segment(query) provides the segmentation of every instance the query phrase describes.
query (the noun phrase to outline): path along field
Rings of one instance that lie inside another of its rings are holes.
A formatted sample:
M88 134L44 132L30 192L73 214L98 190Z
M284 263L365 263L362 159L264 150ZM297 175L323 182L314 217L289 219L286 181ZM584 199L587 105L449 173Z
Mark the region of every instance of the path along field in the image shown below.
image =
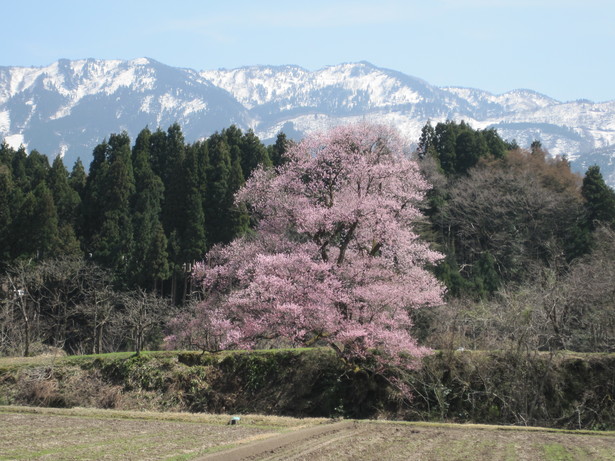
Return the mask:
M599 460L615 460L615 432L582 432L488 426L354 421L333 423L323 419L299 419L253 415L242 416L239 425L228 426L229 416L174 413L156 413L82 409L50 409L0 406L0 459L95 460L101 459L116 460L235 460L394 460L507 460Z

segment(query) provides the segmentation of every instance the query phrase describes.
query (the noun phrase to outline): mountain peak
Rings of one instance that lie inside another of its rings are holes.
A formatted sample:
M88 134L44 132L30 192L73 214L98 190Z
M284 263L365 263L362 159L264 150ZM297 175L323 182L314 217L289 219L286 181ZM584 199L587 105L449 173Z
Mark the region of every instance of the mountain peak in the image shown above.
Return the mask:
M615 144L615 102L594 104L590 100L563 103L529 89L516 89L498 95L479 89L452 87L439 88L419 78L376 66L366 61L343 63L312 71L294 65L260 66L198 71L168 66L146 56L129 60L63 59L44 67L0 67L0 137L15 143L22 142L51 156L64 151L68 162L80 155L85 160L95 145L111 133L126 130L134 137L144 126L165 128L179 121L188 140L203 138L232 124L242 129L252 128L263 140L272 139L282 129L298 136L336 124L366 120L395 125L411 140L418 139L422 127L429 120L435 123L449 119L464 120L475 128L496 127L504 139L515 139L522 147L537 139L553 154L565 154L572 159L582 157L584 152L612 152L607 147Z

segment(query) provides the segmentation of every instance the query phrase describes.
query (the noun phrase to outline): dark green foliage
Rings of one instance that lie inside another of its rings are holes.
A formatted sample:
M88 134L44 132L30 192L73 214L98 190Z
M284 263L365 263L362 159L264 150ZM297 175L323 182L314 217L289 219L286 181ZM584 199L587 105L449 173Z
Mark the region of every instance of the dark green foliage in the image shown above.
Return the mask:
M161 179L153 172L150 162L150 131L146 128L137 137L132 153L132 159L135 182L135 192L131 198L131 213L134 232L134 242L128 266L128 285L155 286L157 280L164 280L170 275L168 266L167 243L160 220L161 204L163 198L164 186Z
M448 233L447 241L453 241L456 255L460 266L465 265L465 274L475 280L477 290L494 287L495 280L522 281L532 274L529 270L532 266L556 264L561 256L570 259L562 250L571 247L570 240L581 221L582 209L578 190L565 189L560 192L549 186L547 181L541 181L538 165L527 164L515 166L509 163L496 167L475 169L455 183L450 189L450 198L440 217L446 225L442 229ZM499 274L494 279L493 272Z
M150 147L149 145L151 166L154 173L162 179L166 179L167 169L167 137L165 132L159 128L151 134L150 139Z
M409 377L413 389L418 397L414 400L407 416L412 419L433 419L460 422L546 426L573 429L606 429L614 427L612 398L615 391L613 385L614 355L560 356L554 357L548 354L538 354L528 355L509 352L464 352L460 353L439 352L425 360L423 369Z
M437 158L437 153L435 149L435 131L433 127L429 121L421 130L421 135L419 139L417 150L418 157L422 160L428 157Z
M603 224L611 226L615 225L615 192L609 187L605 183L598 166L591 166L586 172L581 190L582 195L585 200L585 207L587 211L587 218L589 229L594 230L599 224Z
M11 163L11 168L14 182L17 188L18 188L24 192L28 192L31 188L31 182L27 175L26 168L27 154L24 147L22 145L14 154Z
M186 154L182 168L183 174L182 208L180 208L179 219L181 226L177 227L182 250L181 257L182 262L189 263L202 259L206 249L205 218L203 207L203 198L200 181L200 166L202 163L198 156L202 151L195 146L188 146L186 150Z
M101 399L99 394L121 393L124 398L144 409L241 414L257 413L301 417L383 418L408 420L552 427L567 429L612 430L615 426L615 356L611 354L519 354L508 351L486 352L437 352L423 360L422 369L405 374L402 382L413 390L414 398L409 402L401 398L392 383L377 381L363 372L350 370L329 350L309 350L238 352L224 354L178 353L145 353L139 356L113 355L57 359L51 371L47 365L24 365L0 369L0 385L7 404L44 405L52 401L61 406L83 406L112 407L119 399ZM32 390L37 378L50 384L47 398L42 402Z
M104 152L104 165L93 179L92 188L96 193L96 200L90 206L98 206L92 211L99 216L97 220L101 226L93 230L87 246L92 255L93 259L121 274L125 273L133 242L132 221L130 210L130 200L135 191L135 187L131 159L130 139L126 133L111 135Z
M428 124L423 128L417 152L424 174L434 187L428 194L424 209L431 223L431 230L423 230L421 234L433 240L447 256L437 269L438 276L448 287L450 297L467 296L474 299L490 296L505 284L512 282L519 283L531 278L533 273L541 267L557 267L559 271L565 271L570 262L588 251L589 234L585 221L580 189L580 178L571 172L569 163L564 159L549 157L538 142L533 142L531 151L506 151L512 145L503 141L494 129L474 130L466 124L448 121L433 128Z
M251 128L243 137L240 144L241 156L240 160L244 179L245 178L249 178L256 167L260 165L267 167L271 167L272 163L266 148L260 141Z
M444 283L447 288L448 295L454 297L459 297L473 291L472 290L472 283L462 276L457 262L453 252L449 252L446 257L435 269L435 273L439 280Z
M0 163L0 269L4 269L5 265L10 261L11 225L12 217L11 202L13 191L13 187L11 175L9 168L6 164Z
M8 144L4 139L0 145L0 164L7 166L10 170L13 158L15 151Z
M86 184L87 180L87 175L84 168L83 164L79 158L78 158L74 165L69 177L69 183L72 188L78 193L81 199L83 198Z
M237 176L232 177L232 165L230 148L224 136L219 134L215 134L208 140L209 162L209 168L207 174L208 186L205 204L207 234L210 246L217 243L229 243L237 233L233 228L232 209L234 202L234 192L231 186L232 179L238 180ZM238 173L237 168L234 173Z
M467 172L469 169L477 164L480 158L487 157L490 153L486 142L481 132L475 132L470 129L462 129L457 137L455 149L456 153L456 170L459 172Z
M463 174L478 163L480 159L489 158L503 158L507 149L507 144L500 138L495 129L475 130L463 121L459 124L450 120L443 123L438 123L434 129L429 123L423 127L417 151L419 158L436 157L443 171L448 175Z
M487 149L490 154L497 159L503 158L508 150L513 150L519 147L514 145L503 140L502 139L494 128L486 129L481 132L483 140L485 141Z
M248 211L243 203L238 205L234 203L231 206L229 215L230 228L234 238L243 235L248 232L249 229L250 219ZM232 160L229 182L229 190L232 191L233 195L244 185L244 178L238 157Z
M163 174L163 179L165 186L164 203L162 211L164 229L166 233L173 242L169 247L169 255L175 272L181 270L182 265L191 261L196 257L196 253L203 254L205 249L205 236L201 186L199 182L200 165L196 150L191 147L185 145L181 131L178 125L173 125L168 129L166 146L167 150L166 161L166 170Z
M47 156L42 154L35 150L33 150L26 158L24 163L25 173L29 181L29 190L33 190L37 185L44 181L47 177L47 173L49 169L49 161Z
M233 126L220 133L216 133L210 137L207 143L209 152L209 167L207 171L207 182L208 186L205 202L205 206L208 240L209 245L217 243L228 243L236 237L245 234L249 228L249 214L244 205L237 206L234 202L234 196L255 168L259 165L267 167L272 166L268 150L258 139L251 129L244 135L237 127ZM280 136L278 147L280 150L286 142L284 137Z
M44 182L40 182L35 189L26 195L13 222L13 234L15 238L14 245L12 249L14 258L27 257L39 259L58 255L61 245L58 227L58 216L51 192Z
M144 129L138 136L133 147L126 133L114 134L94 148L88 174L79 159L69 174L59 156L50 167L46 156L34 151L28 155L23 147L15 151L4 141L0 146L0 265L8 264L15 258L44 257L80 253L114 271L118 285L129 287L138 286L169 294L165 281L172 280L171 292L180 300L187 296L189 271L194 262L203 258L206 250L215 243L226 243L249 230L250 219L246 207L234 205L234 196L244 183L247 176L260 164L271 166L269 151L250 129L246 134L234 125L206 140L187 145L180 127L176 122L165 131ZM288 145L285 136L280 134L274 150L279 163Z
M291 144L291 143L283 132L279 132L276 138L276 142L267 148L269 157L274 167L278 167L286 162L286 154Z
M167 152L165 158L166 170L161 173L164 184L164 199L162 203L162 225L168 242L167 249L169 268L172 279L170 296L175 300L184 300L187 294L187 281L191 266L195 260L201 260L205 252L207 240L205 224L205 214L203 206L203 198L206 189L205 176L208 160L208 154L202 143L186 145L179 125L175 124L168 129L165 145ZM156 145L150 143L150 148L161 146L160 135L153 134L152 139L156 140ZM183 289L178 281L184 281Z
M475 286L474 290L478 295L482 297L488 294L492 294L499 288L501 281L501 277L496 268L496 259L488 252L484 252L478 259L474 268L473 275Z
M104 206L103 202L104 188L103 182L109 168L107 157L108 143L104 142L96 146L93 151L93 159L90 165L89 173L83 193L79 226L81 233L81 237L87 256L91 258L92 254L90 246L93 242L95 233L101 228L104 216L103 215Z
M190 271L195 261L202 260L208 247L207 230L212 231L217 242L227 242L248 231L249 221L247 210L234 204L234 195L245 182L242 164L252 171L261 160L269 165L267 150L250 130L245 136L236 126L213 136L212 140L186 145L180 126L174 123L167 131L144 129L138 136L133 147L127 133L115 134L95 147L88 175L80 161L76 162L70 175L59 156L50 165L46 157L35 151L28 155L23 147L15 151L5 143L0 144L0 267L5 278L0 285L0 353L31 352L43 347L62 345L69 352L100 351L156 344L162 339L162 323L158 322L152 332L144 335L143 328L151 317L151 310L126 299L119 301L118 290L142 294L150 307L158 303L146 297L155 294L183 304L191 294ZM48 282L56 286L69 286L70 279L79 285L59 294L40 274L43 267L64 267L60 259L81 257L90 264L113 275L111 279L81 270L60 272ZM5 290L21 291L28 277L38 277L40 284L27 293L28 298L14 298ZM20 275L25 280L8 281L9 273L17 265L22 268ZM210 163L210 143L213 147L214 164ZM206 215L212 218L212 226L205 222Z
M59 155L54 161L51 168L48 173L47 182L52 192L55 204L58 212L58 216L61 224L65 224L73 227L76 223L81 201L79 194L71 185L69 175ZM77 183L77 178L74 183Z
M434 130L434 145L441 168L447 174L452 174L456 172L456 154L455 150L456 146L457 124L448 120L446 123L438 123Z

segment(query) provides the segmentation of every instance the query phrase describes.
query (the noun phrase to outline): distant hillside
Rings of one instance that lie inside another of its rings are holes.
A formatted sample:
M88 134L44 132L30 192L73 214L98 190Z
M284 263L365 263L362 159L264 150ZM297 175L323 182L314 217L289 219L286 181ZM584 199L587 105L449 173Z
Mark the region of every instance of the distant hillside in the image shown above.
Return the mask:
M341 64L314 71L295 66L255 66L229 70L195 70L170 67L151 59L142 58L129 61L105 60L60 60L43 68L0 67L0 136L16 148L20 143L53 157L60 152L69 166L79 157L88 165L93 147L109 134L126 130L132 138L145 126L166 128L176 121L180 124L188 141L193 141L234 124L243 130L252 128L261 139L271 141L280 130L295 138L332 125L364 119L396 125L411 141L416 141L423 125L429 120L435 123L446 119L465 120L475 128L496 127L504 139L515 139L522 148L538 138L551 154L566 155L579 172L594 162L600 164L611 185L615 184L612 147L615 143L615 101L596 103L588 101L560 102L530 90L515 90L499 95L476 89L450 87L438 88L420 79L391 70L379 68L365 62Z

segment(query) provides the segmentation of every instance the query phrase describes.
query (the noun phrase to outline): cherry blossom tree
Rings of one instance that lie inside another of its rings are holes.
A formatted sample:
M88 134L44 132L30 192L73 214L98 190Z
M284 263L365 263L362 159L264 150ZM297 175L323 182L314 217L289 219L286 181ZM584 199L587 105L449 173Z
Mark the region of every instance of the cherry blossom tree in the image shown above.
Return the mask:
M371 363L375 368L391 365L413 368L428 350L419 346L411 334L410 310L441 303L443 288L426 268L441 259L441 255L420 240L413 227L422 217L417 207L429 186L420 174L416 163L404 155L399 135L389 127L358 123L311 135L290 149L287 162L276 169L258 168L237 195L237 200L249 206L256 224L254 233L212 250L194 272L194 277L202 283L204 300L171 323L176 334L166 339L172 346L191 345L210 350L263 347L274 345L306 346L327 344L348 361Z

